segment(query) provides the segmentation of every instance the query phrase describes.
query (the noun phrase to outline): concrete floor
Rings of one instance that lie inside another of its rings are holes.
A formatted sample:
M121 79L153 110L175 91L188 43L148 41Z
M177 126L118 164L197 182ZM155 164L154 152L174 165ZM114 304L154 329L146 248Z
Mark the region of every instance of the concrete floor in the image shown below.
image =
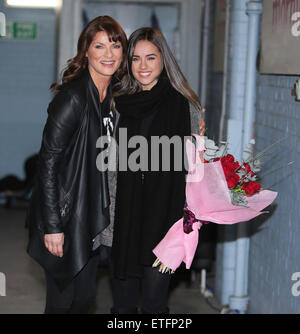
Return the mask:
M0 273L4 273L6 280L6 295L2 297L0 288L0 314L40 314L44 312L45 294L45 283L43 271L39 265L26 254L27 237L28 231L24 228L25 214L25 209L7 209L0 207ZM171 314L215 314L219 313L206 302L200 291L200 283L197 281L191 284L189 278L189 272L185 270L181 270L173 276L169 297L169 305ZM94 313L99 314L109 314L110 307L112 306L112 300L108 276L106 268L99 268L98 275L98 282L97 301ZM213 272L207 276L208 286L213 286L214 278ZM210 299L211 304L221 310L221 307L214 298ZM0 279L4 276L0 274Z

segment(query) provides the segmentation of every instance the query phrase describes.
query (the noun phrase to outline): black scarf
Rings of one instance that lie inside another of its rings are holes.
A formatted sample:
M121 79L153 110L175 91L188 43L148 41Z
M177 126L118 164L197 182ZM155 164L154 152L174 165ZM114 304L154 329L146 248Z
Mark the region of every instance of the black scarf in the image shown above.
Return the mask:
M142 276L142 266L151 266L155 259L152 250L164 236L170 227L183 216L183 211L185 200L185 170L178 172L173 170L172 157L171 153L171 171L149 171L143 172L139 170L134 172L129 170L118 172L114 234L112 253L112 258L115 276L121 278ZM170 138L175 135L182 137L191 135L189 105L187 100L173 88L167 77L161 76L157 84L149 91L143 91L130 95L124 95L116 98L116 107L120 114L119 128L126 128L128 136L126 143L120 141L123 139L119 136L120 160L126 145L131 137L137 135L142 135L146 137L149 145L148 166L151 166L150 156L151 148L150 142L151 136L166 136ZM127 149L127 158L136 149ZM160 162L162 155L160 153Z

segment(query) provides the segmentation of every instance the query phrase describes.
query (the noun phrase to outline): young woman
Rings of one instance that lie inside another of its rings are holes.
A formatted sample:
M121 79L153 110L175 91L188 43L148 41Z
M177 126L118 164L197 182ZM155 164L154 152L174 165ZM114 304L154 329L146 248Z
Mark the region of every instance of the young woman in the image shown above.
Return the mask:
M121 26L109 16L101 16L96 18L87 25L81 34L78 43L78 54L70 60L62 78L62 84L53 84L52 89L56 94L48 108L48 118L43 133L42 145L39 154L38 174L27 219L27 224L30 230L28 253L45 269L47 286L46 308L44 313L86 313L94 299L96 291L96 275L99 258L98 245L111 246L112 238L109 227L110 222L109 213L110 195L113 196L113 187L109 187L107 173L97 170L96 161L99 151L96 147L96 141L100 136L111 135L115 118L110 107L111 93L113 89L111 82L113 77L116 83L121 79L126 67L127 38Z
M184 142L183 137L191 135L189 101L200 111L200 102L198 96L191 88L183 75L162 34L159 30L150 28L140 28L129 37L128 57L127 64L129 74L124 79L115 99L116 108L120 114L119 126L121 131L126 130L128 141L134 136L139 135L143 136L147 139L148 147L148 169L135 171L129 169L124 171L119 168L117 186L116 209L112 255L112 281L114 304L112 313L136 313L141 291L142 303L142 313L168 313L167 296L170 279L170 275L160 273L157 268L151 267L155 260L152 250L160 241L172 225L183 216L183 210L185 202L185 178L186 172L181 159L181 170L175 168L174 158L178 153L182 153ZM150 170L151 162L151 139L155 136L171 138L178 135L181 140L182 148L170 152L170 167L169 171L164 170L162 166L166 157L164 150L159 153L160 162L158 171ZM119 142L120 160L125 153L121 151L124 144ZM135 149L128 148L127 159Z

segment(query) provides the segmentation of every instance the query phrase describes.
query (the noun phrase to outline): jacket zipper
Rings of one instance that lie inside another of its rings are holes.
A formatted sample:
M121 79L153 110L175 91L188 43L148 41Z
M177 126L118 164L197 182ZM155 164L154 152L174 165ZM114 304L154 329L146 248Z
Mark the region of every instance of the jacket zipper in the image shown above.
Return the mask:
M144 180L145 176L143 172L142 171L141 176L142 184L144 184Z

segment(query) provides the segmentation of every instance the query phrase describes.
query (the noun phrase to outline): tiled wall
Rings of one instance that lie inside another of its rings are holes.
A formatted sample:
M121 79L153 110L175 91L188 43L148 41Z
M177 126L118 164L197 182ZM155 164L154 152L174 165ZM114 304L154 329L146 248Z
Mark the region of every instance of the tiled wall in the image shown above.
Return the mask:
M37 40L16 40L0 39L0 144L0 178L8 174L14 174L21 178L25 177L23 169L23 165L26 158L39 151L41 140L41 136L47 113L46 114L47 107L52 95L49 89L50 85L55 79L55 15L54 10L46 9L30 9L10 8L4 7L2 0L0 3L0 10L6 14L7 21L31 21L37 23Z
M293 296L291 291L292 285L297 282L291 280L292 274L300 271L300 263L299 259L300 249L299 237L300 233L300 190L300 102L295 102L295 97L291 97L291 90L297 78L292 76L259 75L257 82L257 102L256 125L257 152L280 139L284 139L273 149L271 154L263 159L264 165L262 175L264 188L270 188L279 192L278 197L274 204L274 208L269 215L256 220L252 227L252 235L250 243L249 276L250 313L300 313L300 297ZM295 161L289 168L285 165L290 161ZM263 175L274 170L270 175Z

